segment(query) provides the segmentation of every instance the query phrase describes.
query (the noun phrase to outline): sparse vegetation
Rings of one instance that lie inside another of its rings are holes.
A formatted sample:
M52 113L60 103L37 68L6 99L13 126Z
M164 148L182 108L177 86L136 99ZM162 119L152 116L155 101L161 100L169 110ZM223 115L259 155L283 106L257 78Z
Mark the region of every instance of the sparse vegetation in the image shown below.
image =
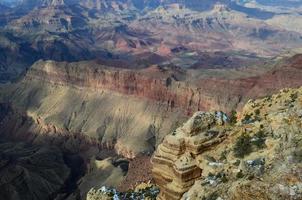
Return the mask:
M243 178L244 176L243 172L241 170L236 174L236 178L239 179Z
M223 172L221 172L217 174L216 177L217 178L218 178L224 183L225 183L229 180L226 178L226 174Z
M220 155L219 161L220 159L221 161L226 160L227 152L228 151L222 151Z
M299 150L295 150L293 154L294 157L297 162L302 162L302 149L297 149Z
M237 112L234 110L232 110L230 116L230 124L234 125L235 124L237 123Z
M252 115L250 114L246 114L243 119L242 122L242 123L247 124L252 122L252 117L251 119Z
M172 78L170 77L169 76L166 80L166 87L170 87L172 84Z
M204 156L204 157L207 161L212 162L216 162L216 159L214 157L207 155Z
M227 183L228 181L228 180L225 175L221 177L221 181L224 183Z
M261 130L259 131L255 134L254 139L252 142L252 144L256 146L258 149L262 149L266 147L265 143L266 139L266 135L265 135L264 131Z
M216 200L219 196L217 192L214 192L212 193L206 197L205 196L201 199L204 200Z
M235 166L239 166L241 162L238 158L234 164Z
M209 172L208 177L215 177L215 175L211 172Z
M251 141L251 137L246 133L244 133L239 137L238 137L234 147L234 155L237 157L242 158L247 155L251 153L252 149Z
M298 94L296 93L294 93L290 95L291 101L292 102L293 102L298 98Z

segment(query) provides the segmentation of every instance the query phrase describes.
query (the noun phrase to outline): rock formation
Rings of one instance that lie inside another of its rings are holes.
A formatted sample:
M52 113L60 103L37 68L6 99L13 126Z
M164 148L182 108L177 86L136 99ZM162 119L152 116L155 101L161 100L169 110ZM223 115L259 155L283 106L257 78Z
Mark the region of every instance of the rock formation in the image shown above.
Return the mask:
M294 6L286 7L287 13L278 11L280 7L272 3L269 7L262 2L251 7L245 5L246 1L218 0L190 0L182 1L160 0L144 1L130 0L15 0L13 1L1 1L0 10L0 82L7 82L12 81L19 77L36 61L43 59L72 62L72 61L89 60L99 58L112 64L116 67L141 68L154 64L172 63L185 68L193 66L197 67L220 68L247 66L277 55L282 54L300 47L302 43L300 26L301 16ZM203 60L208 54L212 61ZM301 1L295 3L301 6Z
M127 95L142 97L167 104L169 110L179 107L190 115L195 111L206 110L221 110L228 112L236 108L238 104L242 104L251 98L255 98L271 94L285 87L299 87L302 83L301 77L302 75L302 55L295 55L297 56L281 60L280 63L269 70L261 72L259 68L260 74L243 77L218 77L213 76L197 77L193 75L199 71L189 71L176 67L163 67L155 65L145 69L135 70L109 67L100 63L90 62L71 63L46 61L40 61L34 64L24 79L31 80L37 80L44 81L61 85L69 85L79 87L86 87L98 90L106 90L115 91ZM244 71L241 73L250 73Z
M158 146L157 150L154 155L152 160L153 164L153 176L155 181L160 187L160 192L159 199L180 199L184 192L185 192L193 185L195 181L201 178L202 170L198 166L198 162L195 158L209 148L211 148L222 141L226 135L226 131L222 128L228 118L221 112L213 113L209 113L199 112L194 114L194 116L181 127L177 129L170 135L166 136L162 144Z
M301 163L302 111L302 88L297 89L285 89L274 95L258 100L250 100L244 107L236 124L232 121L227 123L222 113L196 113L189 121L166 137L161 145L159 145L152 159L153 167L153 175L155 182L160 188L158 199L172 200L181 199L228 199L232 200L247 199L261 199L265 200L272 199L278 200L287 199L302 199Z
M221 110L227 113L234 109L240 109L248 99L271 94L280 88L289 87L299 87L302 83L301 54L291 58L283 60L277 65L262 69L256 68L257 73L242 69L242 72L232 70L210 75L198 70L184 70L174 66L150 66L149 68L136 70L110 67L94 61L72 63L48 61L40 61L34 64L23 79L15 84L3 86L0 90L0 97L2 102L10 102L14 108L21 111L32 118L34 122L40 124L50 132L79 133L77 137L87 137L94 139L93 143L100 143L100 147L114 148L119 154L132 158L142 152L146 153L153 152L155 147L161 142L164 136L195 111Z
M146 200L155 200L157 195L159 192L158 188L154 185L149 182L147 183L142 183L137 186L133 191L122 192L118 192L117 190L113 188L109 188L104 186L98 189L93 188L88 192L86 200L102 200L121 199Z

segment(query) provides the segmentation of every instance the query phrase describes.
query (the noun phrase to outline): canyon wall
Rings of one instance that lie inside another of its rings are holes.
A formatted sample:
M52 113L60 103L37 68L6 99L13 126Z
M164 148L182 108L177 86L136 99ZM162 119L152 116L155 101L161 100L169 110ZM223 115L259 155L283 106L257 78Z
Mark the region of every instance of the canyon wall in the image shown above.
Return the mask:
M34 64L26 76L26 79L36 79L53 83L72 86L92 88L99 91L105 90L114 91L127 95L131 95L144 98L167 104L167 109L172 110L177 107L185 111L188 116L196 111L205 110L220 110L227 112L243 104L250 98L255 98L271 94L282 88L289 87L299 87L302 83L302 55L296 55L269 71L256 76L234 78L209 76L205 78L194 77L194 73L199 71L188 71L175 67L161 67L156 65L145 69L135 70L107 67L96 62L63 63L48 61L40 61Z
M1 101L9 102L35 120L53 127L58 130L63 130L68 133L75 133L95 138L103 146L109 146L115 148L118 153L128 157L133 157L139 153L152 153L157 145L161 142L165 135L186 120L188 116L197 111L220 110L228 113L233 109L240 109L248 99L271 94L280 88L289 87L296 87L302 84L301 55L297 55L274 67L270 71L254 76L248 77L224 78L220 76L196 76L201 71L186 70L171 66L150 66L149 68L133 70L118 68L108 67L94 61L72 63L48 61L40 61L34 64L23 79L17 83L0 90Z
M31 144L39 145L54 146L59 147L62 151L74 154L81 154L85 155L86 153L91 154L89 153L96 152L102 148L107 149L114 148L109 144L106 146L102 146L98 141L86 135L82 135L78 133L69 132L64 129L61 129L50 123L46 123L40 118L33 118L28 116L26 112L23 112L9 104L5 103L0 103L0 134L2 139L10 141L14 141L27 142Z

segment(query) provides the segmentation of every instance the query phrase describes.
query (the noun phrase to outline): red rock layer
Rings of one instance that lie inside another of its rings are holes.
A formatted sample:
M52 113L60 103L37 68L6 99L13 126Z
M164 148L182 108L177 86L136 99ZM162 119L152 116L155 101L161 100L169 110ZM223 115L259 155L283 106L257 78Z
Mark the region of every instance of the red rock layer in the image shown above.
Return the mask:
M259 76L237 79L211 78L204 78L196 81L190 81L191 77L183 70L172 68L162 68L155 66L141 70L130 70L118 68L109 68L94 62L76 63L66 64L68 63L46 62L40 61L35 64L27 75L27 79L39 79L59 84L69 84L73 86L87 87L99 90L113 90L128 95L133 95L167 103L172 111L176 107L182 108L189 115L198 110L221 110L227 112L243 104L250 98L255 98L271 94L285 87L297 87L302 85L302 55L297 55L284 63L281 67L277 67L273 70Z

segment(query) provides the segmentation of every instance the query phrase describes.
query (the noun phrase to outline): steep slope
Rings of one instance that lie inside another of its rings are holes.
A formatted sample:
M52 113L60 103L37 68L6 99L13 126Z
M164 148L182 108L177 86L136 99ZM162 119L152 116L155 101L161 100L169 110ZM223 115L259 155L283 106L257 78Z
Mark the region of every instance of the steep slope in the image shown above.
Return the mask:
M118 158L110 146L102 146L98 141L87 136L60 129L50 123L46 124L39 118L30 117L26 112L22 112L8 104L4 104L0 103L0 133L1 139L0 146L1 162L3 161L0 172L4 174L0 182L0 197L4 199L55 199L59 200L68 199L82 199L92 186L89 185L99 184L109 186L118 186L127 174L127 168L129 161Z
M0 176L1 174L0 183L0 198L10 200L30 200L53 199L64 187L64 185L68 179L70 174L70 170L64 161L62 153L59 149L52 147L53 148L38 146L33 146L23 143L12 143L0 142Z
M302 88L297 89L285 89L276 94L257 100L251 100L244 106L237 123L233 117L230 124L223 114L218 112L213 113L201 112L195 113L192 118L165 138L163 143L158 147L153 157L153 176L160 189L159 199L229 199L233 200L246 199L302 199L302 180L300 176L302 167L301 162L301 140L302 134L301 130L302 104Z
M251 77L247 76L245 71L236 75L232 71L222 74L196 70L183 70L177 67L169 66L152 66L145 69L133 70L109 67L96 62L84 62L72 63L48 61L40 61L34 64L27 74L24 79L15 84L3 86L1 96L2 102L10 102L17 110L21 110L28 116L32 118L34 123L39 122L46 130L53 130L67 134L80 133L83 138L87 136L96 139L100 145L116 149L118 153L130 158L142 152L152 152L157 145L167 133L193 113L197 111L221 110L227 112L237 108L240 109L248 99L271 94L281 88L288 87L301 87L301 56L298 55L263 71L256 70L258 74L250 72ZM232 78L227 74L232 73Z
M173 112L169 111L169 106L164 102L155 102L150 100L111 91L105 89L110 89L109 83L102 85L102 82L93 82L93 74L95 70L84 65L80 68L61 68L53 62L48 62L44 63L40 62L35 67L43 67L40 72L33 69L28 75L26 79L11 88L12 96L5 97L13 100L13 104L18 108L26 111L29 116L46 124L51 124L58 130L62 130L65 132L82 133L95 138L102 144L109 147L114 146L119 153L128 157L132 157L140 152L151 152L153 151L157 141L161 140L161 132L170 130L179 119L184 118L181 110L175 109ZM128 92L135 91L132 85L121 85L120 90ZM109 74L103 77L109 80L113 77L114 73L109 69L103 71ZM48 69L53 71L44 71L55 74L43 74L43 71ZM133 73L126 72L125 77L129 74L131 79ZM127 79L119 84L129 83ZM85 70L80 73L80 69ZM129 141L129 137L134 138ZM63 62L60 66L64 66ZM58 71L61 69L65 71Z

